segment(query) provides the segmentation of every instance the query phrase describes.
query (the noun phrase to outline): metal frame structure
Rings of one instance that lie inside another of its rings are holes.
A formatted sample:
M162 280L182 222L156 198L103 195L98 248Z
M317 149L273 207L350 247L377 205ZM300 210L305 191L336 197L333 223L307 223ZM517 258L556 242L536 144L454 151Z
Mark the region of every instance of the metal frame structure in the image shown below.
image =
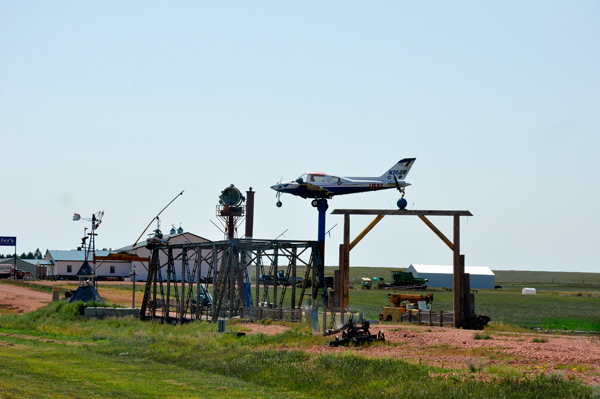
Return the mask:
M181 244L149 243L148 247L152 253L140 314L141 318L181 324L187 321L200 320L216 321L221 318L232 318L241 314L242 309L248 310L260 304L269 308L283 309L286 305L293 309L301 308L307 288L311 289L310 297L312 307L317 308L321 305L317 299L322 295L326 304L327 297L324 281L324 270L317 241L308 241L233 239L225 241ZM306 271L301 286L297 286L297 266L306 266ZM254 267L256 278L254 301L252 297L250 271ZM175 262L181 258L181 282L175 279ZM279 284L277 278L279 270L284 270L286 284ZM259 283L260 274L272 277ZM292 293L289 302L285 300L288 290ZM166 255L166 262L161 264L161 253ZM203 265L209 272L201 277ZM207 299L210 293L211 304Z
M472 301L469 296L469 275L464 273L465 257L460 254L460 216L473 216L470 211L450 210L380 210L358 209L336 209L331 214L344 215L344 240L340 248L340 259L338 293L340 307L348 307L349 291L349 266L350 251L385 215L408 216L417 216L453 251L453 284L454 302L453 306L454 314L454 326L457 328L461 326L464 319L474 311ZM375 219L351 242L350 237L350 215L376 215ZM448 239L426 216L453 216L453 242Z

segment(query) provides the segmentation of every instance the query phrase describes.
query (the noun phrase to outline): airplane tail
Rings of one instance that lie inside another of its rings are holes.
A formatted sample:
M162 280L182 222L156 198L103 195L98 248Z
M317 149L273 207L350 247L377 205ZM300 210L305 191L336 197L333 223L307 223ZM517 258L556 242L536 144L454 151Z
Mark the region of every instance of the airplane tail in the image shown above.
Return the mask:
M405 179L413 164L416 158L404 158L394 165L388 170L379 178L382 180L391 180L393 183L393 175L400 181Z

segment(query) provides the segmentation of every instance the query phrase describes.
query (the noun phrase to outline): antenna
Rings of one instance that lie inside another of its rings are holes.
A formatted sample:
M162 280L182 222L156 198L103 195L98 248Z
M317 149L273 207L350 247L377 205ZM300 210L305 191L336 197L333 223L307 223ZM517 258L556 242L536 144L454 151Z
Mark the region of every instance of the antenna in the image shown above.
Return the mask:
M148 229L152 223L155 219L158 219L159 215L169 206L180 196L184 193L184 189L183 191L173 198L173 200L172 200L152 219L148 225L143 231L134 244L132 248L135 248L137 244L141 238Z
M275 238L276 241L279 237L283 236L285 237L284 234L284 233L288 231L290 229L286 229L285 231L280 234L280 235Z
M227 234L217 225L211 220L209 220L211 223L225 235Z
M328 230L325 234L329 234L329 237L331 237L330 233L338 224L336 223L332 228Z

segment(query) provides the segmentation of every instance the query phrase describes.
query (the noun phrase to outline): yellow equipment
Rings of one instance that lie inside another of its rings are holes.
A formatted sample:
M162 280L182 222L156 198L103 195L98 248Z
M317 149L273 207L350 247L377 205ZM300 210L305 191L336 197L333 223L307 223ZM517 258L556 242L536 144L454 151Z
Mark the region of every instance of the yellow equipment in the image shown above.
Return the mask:
M383 307L383 311L379 316L379 321L387 321L400 322L402 314L408 311L419 309L420 302L424 302L425 309L433 300L433 294L431 293L426 295L414 294L399 294L396 293L388 295L389 301L395 306L391 307Z

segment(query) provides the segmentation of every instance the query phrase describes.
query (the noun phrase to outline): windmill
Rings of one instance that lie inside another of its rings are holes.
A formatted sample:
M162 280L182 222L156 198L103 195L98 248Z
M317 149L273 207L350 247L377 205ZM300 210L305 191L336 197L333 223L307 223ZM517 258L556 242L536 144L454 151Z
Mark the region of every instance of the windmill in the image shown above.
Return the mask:
M99 211L90 218L82 218L80 214L75 213L73 216L73 221L85 220L91 222L91 233L87 233L87 226L84 230L84 235L81 246L85 252L84 261L76 275L79 279L79 286L71 298L70 302L78 300L85 302L94 301L99 302L103 302L103 300L97 291L96 270L96 258L95 241L96 231L102 222L104 211Z

